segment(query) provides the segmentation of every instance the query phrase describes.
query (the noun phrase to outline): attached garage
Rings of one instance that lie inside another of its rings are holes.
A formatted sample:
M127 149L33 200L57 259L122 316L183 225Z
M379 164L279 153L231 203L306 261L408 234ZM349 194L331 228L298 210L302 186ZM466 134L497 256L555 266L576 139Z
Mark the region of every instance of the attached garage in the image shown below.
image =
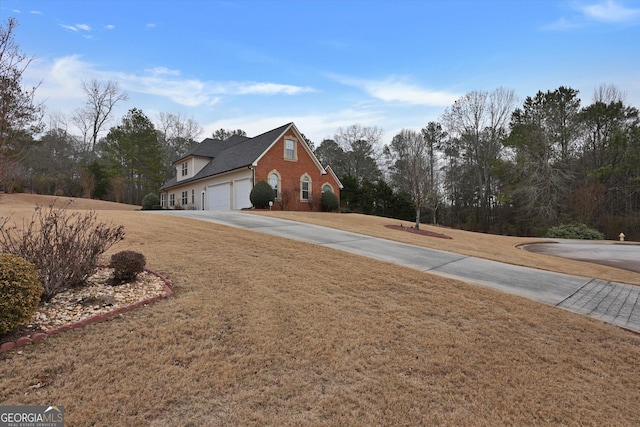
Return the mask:
M231 210L231 183L227 182L221 184L213 185L208 187L207 190L208 210Z
M241 179L233 182L234 187L235 203L235 209L240 209L249 208L253 206L250 200L250 195L252 187L251 183L251 179Z

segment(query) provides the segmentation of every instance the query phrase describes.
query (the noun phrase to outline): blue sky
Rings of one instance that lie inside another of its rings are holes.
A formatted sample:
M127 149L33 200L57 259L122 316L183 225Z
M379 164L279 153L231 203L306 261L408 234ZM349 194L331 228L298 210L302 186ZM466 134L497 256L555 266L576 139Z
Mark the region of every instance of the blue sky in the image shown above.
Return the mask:
M357 124L385 129L385 144L402 128L418 129L435 120L459 97L473 90L513 89L521 99L564 85L578 90L584 106L591 102L595 88L603 84L614 84L627 94L627 103L640 108L640 0L516 0L390 1L378 0L308 1L102 0L1 0L0 19L17 18L16 41L24 52L35 57L25 76L24 83L43 81L36 94L46 100L47 112L69 115L83 104L82 80L116 80L129 96L128 102L120 104L112 126L131 108L139 108L155 123L160 112L177 113L197 121L204 128L203 138L217 128L243 128L251 137L291 121L316 144L333 135L337 128Z

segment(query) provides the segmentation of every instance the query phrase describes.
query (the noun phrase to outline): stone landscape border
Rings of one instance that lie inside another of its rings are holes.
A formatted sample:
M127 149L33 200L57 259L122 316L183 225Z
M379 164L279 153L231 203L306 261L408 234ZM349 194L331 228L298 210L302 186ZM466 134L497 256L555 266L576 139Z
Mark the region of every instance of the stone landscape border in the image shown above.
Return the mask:
M130 311L137 308L151 304L160 299L166 298L173 294L172 284L170 280L162 275L146 268L145 271L158 277L164 282L164 291L162 294L141 300L123 307L119 307L113 310L95 315L75 322L51 329L45 332L40 332L36 333L31 336L26 336L18 338L15 342L11 341L5 342L0 345L0 353L12 350L26 345L31 343L40 341L52 335L59 333L81 328L90 324L101 322L122 313Z

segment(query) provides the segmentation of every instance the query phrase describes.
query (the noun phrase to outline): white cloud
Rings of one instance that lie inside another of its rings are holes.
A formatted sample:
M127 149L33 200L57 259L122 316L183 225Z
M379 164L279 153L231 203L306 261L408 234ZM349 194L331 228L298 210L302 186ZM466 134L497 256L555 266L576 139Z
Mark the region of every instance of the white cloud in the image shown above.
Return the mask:
M108 30L112 30L115 29L115 25L109 24L107 25L105 25L104 28Z
M44 15L43 12L42 12L38 10L32 10L28 13L35 15Z
M149 73L155 76L166 75L172 76L176 76L180 75L180 71L178 70L172 70L165 67L156 67L149 69L145 69L144 71Z
M577 23L576 21L572 21L562 17L560 19L550 24L546 25L542 27L543 30L556 31L560 31L572 29L581 27L582 25Z
M59 102L66 102L70 100L83 98L84 94L82 90L81 81L84 79L89 79L96 77L90 65L81 61L79 56L74 55L61 58L53 62L53 63L38 59L31 63L25 72L24 78L26 83L30 86L41 83L36 92L37 97L54 103Z
M203 138L210 137L213 132L221 128L230 129L241 129L247 132L248 136L252 137L291 122L295 123L297 128L318 146L326 138L331 138L339 127L346 127L357 123L366 126L378 126L384 118L380 112L371 110L367 111L350 109L344 109L336 112L291 116L246 115L242 116L237 115L203 124Z
M315 91L309 87L303 87L291 85L270 83L238 83L236 88L231 90L236 93L244 95L247 94L252 94L271 95L280 94L293 95L301 93L311 92Z
M542 27L543 30L558 31L568 30L585 27L591 23L598 22L609 24L622 24L632 22L640 18L640 8L630 8L626 7L615 0L603 0L598 3L588 4L590 5L578 4L573 7L578 13L569 18L562 17L556 21Z
M613 0L609 0L599 3L580 7L580 10L588 17L595 20L610 23L628 22L637 18L640 17L640 9L636 8L635 9L626 7Z
M68 30L75 32L77 32L81 30L84 31L91 31L91 27L89 25L85 24L68 25L62 24L58 24L62 27Z
M430 90L409 82L404 78L400 78L392 76L382 80L372 80L333 75L332 77L337 81L343 84L359 88L363 90L371 96L386 102L395 102L414 105L433 106L449 106L461 96L459 94L443 91Z
M156 28L157 26L157 24L153 23L148 23L147 25L146 23L146 28L149 29Z
M211 106L221 101L222 96L279 95L292 95L312 91L312 88L266 82L226 82L208 81L191 78L181 78L181 71L162 67L149 68L140 73L136 73L98 70L93 64L83 61L79 55L71 55L48 62L43 60L35 61L28 69L29 81L36 85L42 79L42 83L36 94L54 103L58 100L81 99L84 97L81 82L92 79L117 81L122 89L132 94L136 93L160 97L182 106L188 107Z
M75 32L79 31L77 30L79 29L74 26L62 24L59 24L61 27L71 31Z

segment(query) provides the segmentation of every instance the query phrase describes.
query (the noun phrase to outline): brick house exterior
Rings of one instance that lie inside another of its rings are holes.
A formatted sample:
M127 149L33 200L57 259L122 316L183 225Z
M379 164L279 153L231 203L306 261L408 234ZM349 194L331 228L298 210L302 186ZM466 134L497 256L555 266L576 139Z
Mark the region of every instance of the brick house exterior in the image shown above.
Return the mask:
M176 176L163 185L160 190L161 205L165 208L174 209L223 210L251 208L249 195L254 184L262 180L270 184L276 193L273 209L292 210L319 210L321 193L331 191L339 197L342 185L329 166L323 167L306 143L294 123L290 123L252 138L235 135L224 141L207 138L175 162Z

